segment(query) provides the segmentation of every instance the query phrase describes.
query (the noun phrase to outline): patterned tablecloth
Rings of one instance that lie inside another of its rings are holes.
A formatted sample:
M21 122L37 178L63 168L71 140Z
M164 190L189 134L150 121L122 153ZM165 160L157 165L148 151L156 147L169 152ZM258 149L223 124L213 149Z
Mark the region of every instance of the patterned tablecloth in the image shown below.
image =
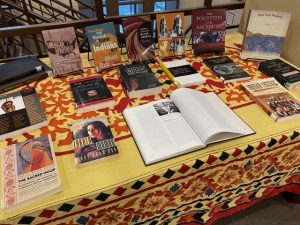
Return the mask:
M82 114L76 113L74 101L70 89L69 81L83 77L94 75L94 67L86 67L83 74L74 75L63 78L49 78L29 85L36 87L49 121L50 126L2 141L0 147L42 135L51 134L56 152L64 190L60 193L11 212L0 212L0 224L7 224L137 224L211 224L218 219L248 207L265 198L276 195L284 191L289 191L300 194L300 121L293 121L279 124L274 122L242 92L239 81L224 85L201 61L211 56L196 57L190 54L185 58L208 80L204 85L190 87L203 92L214 91L244 120L255 130L256 134L238 139L211 145L205 149L149 166L144 165L122 114L124 108L135 106L166 97L176 88L167 78L157 63L151 66L163 84L163 91L160 95L131 100L126 97L116 69L102 73L116 101L116 106L112 109L99 110ZM120 154L118 159L107 160L84 168L76 168L72 147L72 139L69 125L74 121L93 117L106 114L118 145ZM257 70L258 62L239 60L239 52L242 36L238 34L227 35L226 44L226 55L250 74L253 80L266 77Z

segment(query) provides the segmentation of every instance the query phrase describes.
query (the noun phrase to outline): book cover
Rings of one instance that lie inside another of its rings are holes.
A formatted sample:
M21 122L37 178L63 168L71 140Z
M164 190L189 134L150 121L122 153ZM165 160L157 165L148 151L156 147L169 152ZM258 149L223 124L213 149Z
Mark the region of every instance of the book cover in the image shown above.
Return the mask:
M38 95L34 89L22 89L24 90L3 95L0 96L0 139L4 139L36 129L48 125L47 119L39 99Z
M120 75L126 90L130 98L135 98L158 94L161 93L162 89L162 85L158 80L153 72L149 66L148 63L145 62L143 63L128 65L124 65L119 67Z
M66 28L62 28L42 31L43 37L47 48L50 61L53 71L54 76L62 76L77 72L83 70L83 67L74 28L72 27L68 27Z
M176 85L180 87L185 87L198 84L205 83L206 79L199 73L193 68L193 66L184 59L181 60L167 61L166 62L159 60L158 61L161 67L166 74L172 82Z
M122 20L123 25L127 51L129 60L135 63L149 61L155 61L155 51L152 33L151 21L150 16L142 16L138 17L135 17L123 19Z
M285 38L291 16L291 13L287 12L275 11L259 10L255 10L251 9L249 13L248 19L244 33L244 37L241 49L241 59L272 59L279 58L281 53Z
M121 55L118 43L115 29L115 25L111 22L108 23L93 25L85 27L86 33L92 53L95 65L98 72L108 68L113 67L121 63Z
M2 208L7 211L42 198L49 196L62 190L60 177L52 144L51 137L49 136L43 136L36 138L12 145L6 147L1 150L1 162L2 168L1 173L2 195Z
M228 57L224 56L225 57L220 57L207 59L203 60L203 62L225 83L234 81L247 80L251 78L249 74L236 64Z
M102 116L103 117L99 117L76 122L72 124L71 129L73 137L73 143L75 158L76 165L80 167L97 161L118 156L119 152L114 139L106 117Z
M300 71L296 68L280 59L275 59L271 60L267 60L263 62L262 61L257 69L264 73L270 77L274 77L279 83L288 89L292 89L294 86L299 84L300 80Z
M225 52L225 41L226 19L226 9L201 9L199 10L194 10L192 13L192 47L194 55L198 55L202 53L217 52Z
M183 57L185 54L185 33L184 12L177 12L179 13L157 14L156 15L157 27L158 41L159 57L162 59L169 57Z
M274 77L245 83L241 84L243 88L248 95L273 119L277 122L300 118L300 101L294 97L291 93L276 81Z
M97 109L108 107L114 105L114 99L107 85L102 77L98 76L94 77L91 77L75 80L71 82L70 83L71 88L74 98L76 105L77 110L81 112L85 112L85 111L90 109L90 107Z

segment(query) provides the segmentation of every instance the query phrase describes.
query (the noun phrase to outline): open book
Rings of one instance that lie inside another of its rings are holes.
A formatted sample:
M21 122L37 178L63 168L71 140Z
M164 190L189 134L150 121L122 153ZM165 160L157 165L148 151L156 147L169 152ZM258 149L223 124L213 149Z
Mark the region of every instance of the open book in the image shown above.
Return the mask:
M171 94L170 99L160 100L136 107L126 109L123 113L141 154L146 165L161 161L170 158L199 149L205 148L207 144L235 138L255 133L247 124L243 121L214 93L202 93L198 91L186 88L181 88L176 90Z

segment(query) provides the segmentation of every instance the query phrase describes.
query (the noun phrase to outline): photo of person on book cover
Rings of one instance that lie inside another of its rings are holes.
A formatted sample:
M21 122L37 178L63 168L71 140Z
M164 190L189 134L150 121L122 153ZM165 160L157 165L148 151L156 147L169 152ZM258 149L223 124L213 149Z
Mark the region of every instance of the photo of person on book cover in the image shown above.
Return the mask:
M36 138L16 145L17 155L17 162L18 174L19 176L30 172L35 171L54 164L53 157L51 153L51 149L49 141L47 136L43 136L43 137Z
M7 98L3 97L5 98L0 99L0 115L6 114L12 112L25 108L25 103L24 105L23 97L20 95L16 95L14 96L10 96Z

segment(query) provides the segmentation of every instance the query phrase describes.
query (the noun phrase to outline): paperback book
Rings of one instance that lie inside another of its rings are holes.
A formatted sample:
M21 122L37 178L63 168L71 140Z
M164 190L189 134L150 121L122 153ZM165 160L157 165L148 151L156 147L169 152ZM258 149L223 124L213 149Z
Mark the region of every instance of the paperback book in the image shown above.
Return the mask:
M46 116L39 99L38 95L34 89L23 89L23 90L7 94L0 95L0 140L1 140L30 131L36 129L49 125Z
M125 88L127 92L129 98L139 98L152 95L160 94L162 91L162 84L160 83L155 75L149 66L148 63L145 62L143 63L128 65L124 65L119 67L120 76L123 82Z
M192 65L188 63L185 59L181 59L183 60L166 61L166 62L159 60L158 61L161 67L166 74L170 79L176 85L180 87L185 87L193 85L205 83L206 79L199 73L194 69Z
M172 93L169 99L165 99L152 102L139 106L125 109L123 114L134 138L141 155L146 165L152 164L158 162L177 156L197 150L203 149L209 144L249 135L255 132L228 107L217 95L212 92L208 93L203 93L192 89L184 88L179 88Z
M113 136L106 117L100 117L79 121L72 124L71 129L73 137L73 143L75 158L76 166L80 167L106 159L110 158L117 157L119 153Z
M113 67L121 63L121 55L116 34L114 23L110 22L108 23L93 25L85 27L86 33L92 53L96 70L99 72L105 69Z
M124 34L125 38L128 57L131 62L135 63L151 61L155 61L155 48L153 39L152 34L152 28L150 16L142 16L138 17L134 17L123 19L122 20L123 25L124 29Z
M215 58L205 59L203 61L221 80L225 83L229 82L245 80L251 79L250 75L246 72L239 66L232 61L229 57L225 56L223 57L219 57Z
M282 50L288 27L291 16L291 13L287 12L276 11L258 10L251 9L249 12L248 19L245 30L244 35L243 41L241 49L241 59L272 59L279 58Z
M109 89L102 76L94 76L96 77L91 77L75 80L70 82L71 89L73 94L76 105L76 109L77 109L79 113L82 113L90 111L94 111L100 109L110 107L114 107L115 103L114 99Z
M204 53L216 52L220 53L225 51L225 41L226 19L226 9L201 9L199 10L194 10L192 13L192 44L193 54L198 55Z
M274 77L279 83L288 89L291 89L296 86L300 84L300 72L298 69L291 65L285 62L280 59L275 59L271 60L262 61L257 69L270 77Z
M1 177L2 190L1 197L1 203L3 211L8 211L54 194L60 192L62 188L59 172L50 136L43 136L36 138L19 143L11 145L1 149L1 166L2 164Z
M0 94L19 87L30 83L34 81L43 79L47 77L53 73L50 67L41 61L35 56L27 56L22 58L14 60L4 64L0 64Z
M277 82L275 78L270 78L249 82L242 84L242 87L252 100L256 102L271 118L277 122L285 121L300 118L300 101L293 96L290 92Z
M82 71L83 67L74 28L72 27L62 28L42 31L43 37L47 48L50 61L53 71L54 76L63 76Z
M184 20L184 12L177 12L179 13L157 14L156 15L157 27L158 41L159 57L162 59L170 57L184 57L185 53L185 36L184 32L185 27Z

